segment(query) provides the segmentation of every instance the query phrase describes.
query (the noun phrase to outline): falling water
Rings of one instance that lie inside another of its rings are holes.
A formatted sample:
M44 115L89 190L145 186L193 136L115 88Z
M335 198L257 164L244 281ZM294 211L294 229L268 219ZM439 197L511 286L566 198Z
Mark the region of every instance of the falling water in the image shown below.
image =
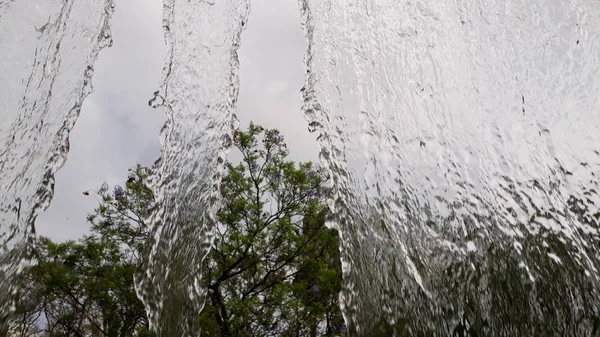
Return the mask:
M153 227L148 246L139 272L136 276L136 291L145 304L151 328L159 336L197 336L199 327L198 315L204 304L205 287L201 282L201 264L212 243L214 218L218 205L219 183L228 145L231 141L232 129L237 127L233 113L238 95L238 51L242 31L249 13L249 0L209 1L165 0L163 22L167 47L167 54L161 86L149 103L153 107L163 106L168 119L161 132L162 155L155 165L151 184L156 194L157 206L152 210L149 220Z
M6 316L12 309L13 299L16 289L14 279L31 260L29 249L35 232L34 223L36 216L48 207L53 193L54 173L64 164L69 147L68 135L78 117L83 100L91 91L91 79L94 63L100 50L111 43L110 29L108 24L113 10L113 0L13 1L0 0L0 89L0 335L6 328Z
M343 310L353 336L600 336L599 223L600 125L600 3L595 0L462 0L450 1L344 0L299 0L308 41L304 113L312 130L319 133L322 161L330 170L336 188L330 202L341 237L344 275ZM160 336L187 336L196 334L205 291L200 282L200 264L210 246L218 195L218 183L235 119L233 113L238 92L237 51L249 10L249 0L214 1L165 0L164 29L168 50L161 87L148 104L164 108L168 119L162 131L163 152L151 181L158 201L151 214L152 234L135 286L148 311L152 329ZM110 44L109 22L114 0L0 1L0 108L0 329L12 305L13 279L32 257L28 254L35 216L50 204L54 172L65 162L69 132L91 87L92 66L100 49Z
M599 232L600 116L600 2L592 0L458 0L454 1L340 0L300 0L307 42L304 112L311 129L319 134L322 161L331 172L336 190L330 202L341 237L344 289L341 296L342 308L352 336L600 336Z

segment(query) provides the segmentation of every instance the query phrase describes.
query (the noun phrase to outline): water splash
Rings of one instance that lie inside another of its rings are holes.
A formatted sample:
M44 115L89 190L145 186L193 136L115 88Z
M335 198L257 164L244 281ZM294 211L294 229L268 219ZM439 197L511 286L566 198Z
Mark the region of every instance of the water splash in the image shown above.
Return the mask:
M205 288L201 281L201 264L212 243L215 212L218 208L219 184L233 129L236 127L233 113L238 95L238 51L241 34L249 14L249 0L210 1L165 0L163 22L167 47L167 55L160 89L148 103L155 107L162 106L167 116L167 121L161 132L162 156L156 163L150 180L156 196L157 206L152 210L149 221L153 227L140 270L135 276L137 294L144 302L152 330L159 336L197 336L199 329L198 315L204 304Z
M35 233L34 222L37 215L48 207L53 194L55 172L64 164L69 147L68 136L78 117L83 100L92 91L91 80L94 63L100 50L111 44L111 37L109 23L114 6L114 0L92 0L32 1L0 1L0 48L2 52L0 63L0 276L0 335L6 329L7 317L13 309L13 297L17 290L14 281L22 269L31 262L31 249Z
M598 228L600 199L598 192L600 128L600 7L595 0L515 0L403 1L389 0L300 0L307 45L303 111L312 131L318 132L322 160L332 175L335 191L330 203L340 230L345 287L340 299L351 335L374 336L582 336L599 335L600 307Z

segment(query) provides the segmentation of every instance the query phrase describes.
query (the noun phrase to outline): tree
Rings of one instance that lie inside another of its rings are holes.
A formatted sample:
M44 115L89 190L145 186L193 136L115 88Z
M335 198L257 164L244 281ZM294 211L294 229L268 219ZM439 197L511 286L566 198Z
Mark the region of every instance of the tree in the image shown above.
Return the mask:
M136 296L133 285L133 274L135 264L121 244L112 237L92 235L79 240L55 243L46 238L41 238L38 247L38 264L30 269L24 274L21 300L17 308L14 324L11 330L13 336L108 336L113 337L142 336L147 322L143 306Z
M286 160L288 151L282 135L276 130L265 130L260 126L251 124L247 132L237 131L234 135L234 145L244 157L239 165L226 164L227 172L221 186L224 204L218 215L219 224L214 244L204 269L204 278L209 290L209 308L203 312L202 319L219 330L220 336L332 336L340 333L343 321L339 308L338 293L341 287L341 269L339 258L337 233L325 227L327 208L322 204L326 191L326 178L322 170L315 168L311 162L298 164ZM205 336L216 336L216 331L205 329Z
M252 123L247 131L237 130L234 135L234 144L243 158L239 164L226 163L226 173L221 186L223 204L218 214L218 223L214 245L203 266L203 279L208 288L208 299L200 316L203 336L337 336L346 332L338 302L341 280L337 233L324 225L329 212L323 203L327 190L325 173L310 162L297 164L287 160L288 152L282 135L276 130L266 130ZM22 278L23 293L11 325L11 336L144 336L148 334L146 316L142 305L135 295L132 276L150 228L143 222L154 201L152 191L144 184L151 170L139 165L131 173L123 187L116 185L112 191L106 183L96 191L85 191L85 195L96 195L100 204L88 218L92 234L77 241L57 243L42 237L37 250L39 263L25 272Z

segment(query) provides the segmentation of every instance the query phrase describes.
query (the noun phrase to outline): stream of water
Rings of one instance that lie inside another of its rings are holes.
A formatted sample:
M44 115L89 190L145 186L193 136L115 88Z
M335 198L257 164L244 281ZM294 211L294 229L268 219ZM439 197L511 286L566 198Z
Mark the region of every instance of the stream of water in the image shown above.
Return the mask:
M249 0L217 1L193 1L165 0L163 23L167 52L160 89L149 102L151 106L163 108L168 119L161 132L162 154L154 166L151 185L154 190L157 204L148 221L153 227L140 269L136 276L136 290L145 305L151 328L160 336L196 336L200 328L198 314L203 307L206 290L201 280L201 264L212 244L216 212L219 206L219 185L232 134L237 125L234 113L239 89L239 64L237 52L250 8Z
M2 55L0 62L0 335L6 328L6 318L13 306L13 297L16 293L15 279L23 268L32 262L31 249L35 234L35 217L48 207L53 194L55 172L64 164L69 147L68 136L78 117L83 100L92 90L91 81L94 63L100 50L112 43L109 24L114 4L114 0L12 1L1 0L0 5L0 48Z
M340 230L344 283L341 306L352 335L368 336L588 336L598 334L600 302L598 241L600 145L600 4L596 1L469 0L445 1L344 0L300 0L307 42L304 112L311 129L319 134L320 156L332 175L335 191L329 203L336 217L333 225Z
M318 134L321 161L330 172L334 186L329 205L333 213L330 225L340 231L344 285L341 301L350 336L600 336L599 217L598 176L600 172L600 2L593 0L457 0L453 1L341 0L299 0L307 42L303 112L310 130ZM195 336L200 328L197 314L203 307L205 291L199 268L210 247L219 199L218 187L236 119L234 115L239 88L237 52L250 9L250 0L164 0L164 27L167 52L161 84L148 104L164 110L168 119L161 133L162 153L150 181L158 201L148 220L153 226L148 247L135 281L137 293L146 306L151 327L160 336ZM0 333L11 308L15 277L32 260L29 253L35 233L35 216L47 207L52 197L54 174L63 164L68 150L68 135L91 88L92 67L100 49L111 44L109 24L114 0L0 1L0 159Z

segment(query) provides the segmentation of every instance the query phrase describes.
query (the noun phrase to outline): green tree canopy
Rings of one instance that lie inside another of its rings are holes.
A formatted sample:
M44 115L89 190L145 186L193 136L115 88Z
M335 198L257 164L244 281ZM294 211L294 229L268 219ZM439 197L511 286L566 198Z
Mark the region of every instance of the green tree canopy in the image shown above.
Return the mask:
M283 136L275 129L266 130L262 127L251 123L248 129L235 131L233 143L243 158L239 164L226 163L226 172L221 185L223 204L218 213L218 223L213 247L203 264L203 279L208 289L206 305L200 316L203 336L341 336L346 332L338 302L341 280L337 233L325 226L328 211L323 202L327 192L327 178L323 171L309 162L297 163L287 160L288 152ZM91 234L76 241L56 243L47 238L40 238L37 253L39 263L25 272L22 278L22 294L11 327L11 336L102 336L119 337L148 335L147 320L142 303L136 297L133 282L133 274L150 228L143 220L154 203L154 196L145 183L151 170L139 164L131 173L124 185L111 188L105 183L97 191L85 191L85 195L98 198L99 205L87 219L91 224Z

